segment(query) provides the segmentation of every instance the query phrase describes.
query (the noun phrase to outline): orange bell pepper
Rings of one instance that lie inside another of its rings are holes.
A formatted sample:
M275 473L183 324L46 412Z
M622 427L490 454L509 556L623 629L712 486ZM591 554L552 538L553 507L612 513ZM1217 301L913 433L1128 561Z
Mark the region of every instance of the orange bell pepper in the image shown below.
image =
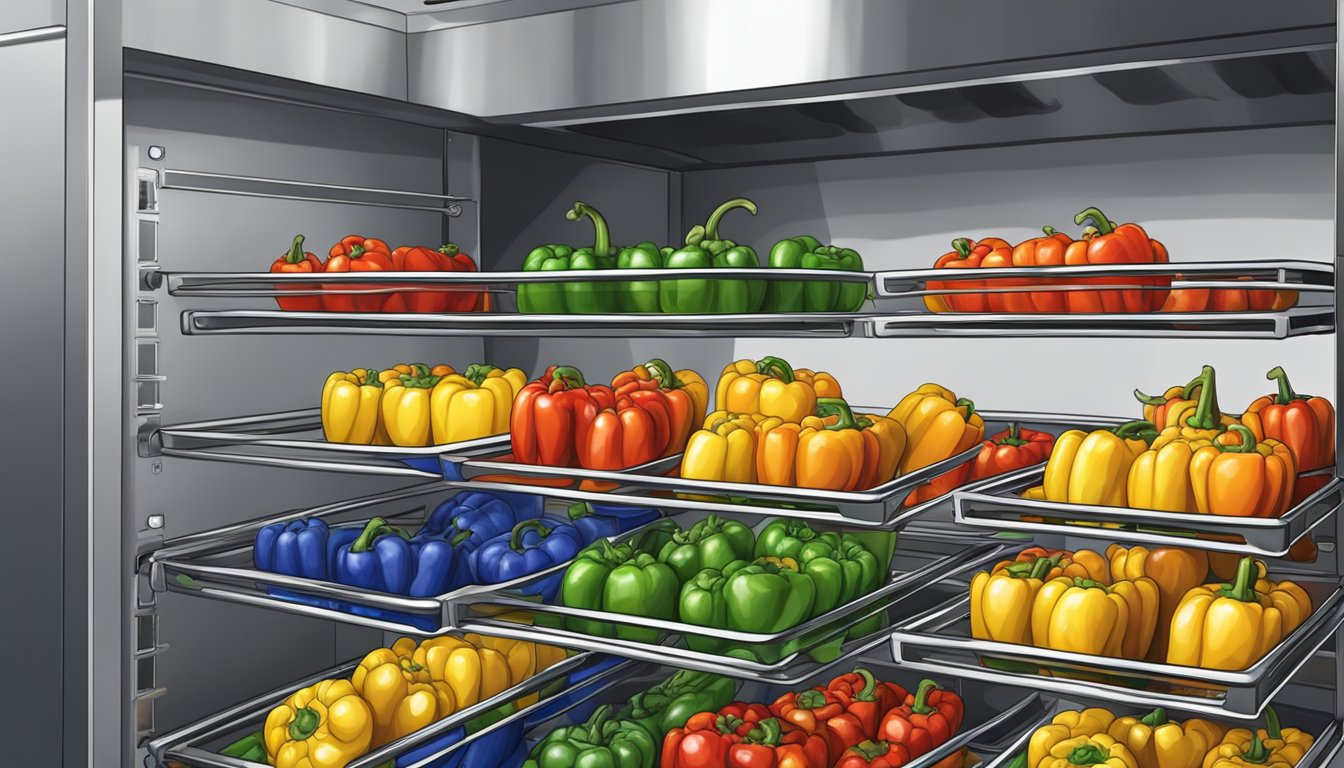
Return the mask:
M756 473L758 481L765 484L848 491L872 487L890 479L899 463L899 455L904 447L903 434L894 421L884 419L879 423L866 418L857 418L843 399L821 398L816 409L823 415L806 417L801 423L786 422L776 417L767 418L756 426Z
M1065 265L1112 265L1166 263L1168 259L1166 248L1158 241L1151 239L1141 227L1135 224L1115 225L1098 208L1090 207L1075 215L1075 223L1080 225L1090 220L1093 224L1085 229L1081 239L1070 243L1065 254ZM1123 290L1067 291L1066 296L1068 311L1074 313L1143 313L1155 311L1165 303L1168 291L1161 288L1170 286L1170 276L1122 277L1090 278L1069 282L1091 284L1152 286L1153 290L1133 288Z
M1006 252L1011 257L1012 246L1001 238L989 237L976 242L966 238L958 238L952 241L953 250L940 257L934 264L934 269L978 269L988 255L997 251ZM924 298L926 307L932 312L988 312L989 306L987 294L970 292L942 295L931 294ZM956 290L967 290L984 287L984 282L972 280L959 280L951 284ZM928 280L926 284L927 290L933 291L948 288L948 284L943 281Z
M1063 266L1065 262L1065 254L1072 241L1070 237L1048 226L1043 228L1044 236L1029 239L1015 246L1012 253L1012 267L1050 266ZM1044 313L1063 313L1067 311L1067 291L1035 291L1027 294L1031 308L1017 311ZM1063 281L1056 279L1038 279L1031 281L1038 285L1054 285Z
M901 423L907 433L908 445L900 465L900 474L906 474L951 457L967 450L983 439L984 422L969 399L959 398L950 390L935 384L924 384L901 400L887 416ZM969 477L973 462L968 461L911 492L904 504L910 506L938 497L965 483Z
M1214 312L1278 311L1297 305L1298 293L1294 291L1248 288L1178 288L1171 291L1160 311L1177 313ZM1254 283L1254 277L1242 276L1236 280ZM1178 273L1175 279L1183 279Z
M1190 460L1189 471L1197 508L1200 513L1244 517L1279 517L1289 508L1296 476L1296 466L1292 453L1284 444L1272 439L1257 440L1251 430L1241 424L1234 424L1227 429L1240 435L1241 444L1225 445L1220 440L1199 448Z
M344 238L330 249L324 272L331 273L393 271L391 252L385 241L353 235ZM330 293L322 297L324 310L340 312L380 312L388 297L383 293L351 294ZM329 290L359 290L376 291L382 286L342 284L323 286Z

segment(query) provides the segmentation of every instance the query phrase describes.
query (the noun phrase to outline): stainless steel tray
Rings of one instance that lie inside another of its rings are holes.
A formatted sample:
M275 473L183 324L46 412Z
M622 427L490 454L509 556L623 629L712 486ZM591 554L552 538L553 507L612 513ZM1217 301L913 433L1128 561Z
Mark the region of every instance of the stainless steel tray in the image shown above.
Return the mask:
M507 454L496 458L444 458L444 475L454 487L537 493L593 502L657 506L669 509L694 509L725 514L749 514L801 518L829 524L886 529L896 528L950 498L949 494L909 508L902 507L909 493L930 480L976 458L982 446L978 444L958 455L896 478L873 489L851 492L685 479L675 475L682 459L680 454L621 472L605 472L562 467L534 466L514 463ZM985 421L987 437L1012 423L1057 434L1073 427L1111 426L1124 420L1090 416L979 411ZM584 481L615 484L612 490L598 491L577 487ZM855 412L886 413L890 408L854 407ZM979 488L992 477L962 487ZM529 481L545 482L551 485L530 485Z
M373 474L434 479L442 478L440 461L443 456L462 458L496 454L509 448L508 434L457 443L420 447L358 445L327 442L322 435L320 407L292 411L204 421L161 427L148 436L148 452L170 456L215 461L349 473Z
M516 591L522 584L500 585L490 593L481 593L459 620L462 630L538 641L751 680L783 684L796 683L837 662L817 662L809 658L808 652L846 633L851 628L877 614L887 617L887 623L911 612L910 603L919 601L923 589L946 577L984 567L1012 553L1026 544L991 541L951 533L912 531L901 534L887 582L876 591L790 629L772 634L744 632L610 612L579 609L522 598ZM667 633L662 642L650 643L611 637L598 637L540 620L540 615L598 621L613 625L658 630ZM717 653L699 652L682 646L679 640L688 634L788 652L776 661L766 662ZM843 643L841 656L885 643L885 631ZM497 616L508 611L530 623L520 623ZM559 566L530 577L538 580L564 569ZM919 610L931 603L927 600L912 609ZM614 539L635 537L638 530Z
M1071 504L1024 499L1018 493L1041 482L1045 470L1040 466L998 476L993 481L953 492L955 523L989 529L1060 534L1155 546L1192 546L1207 550L1272 557L1286 556L1293 543L1332 517L1344 502L1344 482L1336 477L1279 518L1250 518L1174 513L1140 509ZM1196 532L1241 537L1241 542L1192 538ZM1120 524L1122 529L1072 525L1065 521ZM1042 517L1041 521L1022 521L1024 515Z
M359 663L359 659L322 672L221 711L197 722L151 740L144 746L158 766L170 761L206 768L266 768L267 764L219 755L216 751L260 728L269 712L296 691L325 679L348 676ZM496 696L459 711L444 719L365 755L348 764L347 768L370 768L433 741L480 715L525 696L542 691L553 682L579 675L592 675L510 716L509 721L514 721L547 704L551 698L580 691L617 677L629 666L629 662L619 661L615 663L595 654L583 653L568 658Z
M1159 706L1217 717L1237 719L1254 719L1289 679L1344 623L1344 594L1337 576L1294 578L1312 596L1314 611L1304 624L1252 667L1243 671L1222 671L1066 652L971 638L969 623L969 597L965 594L897 626L891 635L893 657L902 667L1032 688L1078 698L1147 707ZM985 666L986 659L997 666Z
M1334 309L1329 306L1295 307L1279 312L1167 313L1135 314L1057 314L931 313L915 311L867 318L867 335L880 338L905 337L1101 337L1279 339L1303 335L1330 333L1335 330Z

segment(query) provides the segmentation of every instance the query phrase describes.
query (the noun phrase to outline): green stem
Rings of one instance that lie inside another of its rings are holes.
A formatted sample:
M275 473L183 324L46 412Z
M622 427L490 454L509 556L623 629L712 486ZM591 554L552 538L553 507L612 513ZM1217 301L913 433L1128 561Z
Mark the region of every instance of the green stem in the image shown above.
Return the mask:
M887 742L881 741L866 740L851 747L850 751L857 753L870 763L887 753L889 746Z
M859 426L849 405L842 398L817 398L816 403L816 412L821 417L838 416L839 420L835 425L827 425L826 429L835 431L847 429L858 429Z
M717 730L722 734L726 735L733 733L743 724L743 720L737 717L729 715L719 715L715 721Z
M586 386L586 382L580 370L571 366L559 366L552 373L553 380L557 380L563 382L567 389L574 389L581 388Z
M577 222L581 217L588 217L593 223L595 233L593 251L596 256L605 256L611 253L610 237L607 223L600 213L594 208L580 201L575 203L573 208L565 215L568 220Z
M757 361L756 366L759 373L771 375L787 383L792 383L795 379L792 366L786 361L781 358L773 356L767 356Z
M854 700L867 702L876 701L876 696L877 682L874 675L867 668L857 667L852 671L863 679L865 684L863 688L854 696Z
M290 264L298 264L304 260L304 254L303 245L305 237L301 234L295 236L292 242L291 248L285 256L285 261Z
M1020 437L1020 425L1016 423L1011 423L1006 436L995 442L999 445L1005 445L1017 447L1023 446L1029 443Z
M455 547L467 541L474 533L470 530L462 530L451 539L451 544Z
M1071 765L1080 766L1086 766L1099 765L1105 763L1107 759L1107 755L1097 746L1089 742L1072 750L1068 756L1068 761Z
M612 704L602 704L594 713L587 723L589 727L589 736L588 741L592 744L598 744L602 743L602 732L603 726L611 719L613 712Z
M1140 719L1140 723L1153 728L1166 724L1168 719L1164 708L1158 707L1151 712Z
M1057 231L1054 227L1050 226L1045 226L1041 229L1047 237L1053 236Z
M1277 740L1282 738L1280 719L1272 706L1267 706L1265 712L1265 717L1267 734L1269 738Z
M480 386L490 373L496 370L496 367L488 364L479 363L468 366L463 376L474 384Z
M1243 753L1242 757L1246 762L1254 764L1265 764L1270 756L1270 752L1266 748L1258 733L1255 733L1248 749Z
M1297 394L1291 386L1286 373L1281 366L1273 369L1266 374L1266 378L1277 382L1278 392L1275 402L1278 405L1286 405L1296 400L1310 400L1311 396Z
M1111 221L1096 207L1089 207L1077 214L1074 219L1075 224L1081 225L1086 221L1090 219L1100 235L1106 235L1114 232L1114 227Z
M292 741L303 741L311 737L319 728L321 724L321 718L315 710L307 707L303 707L296 710L294 720L289 724L288 733Z
M964 418L968 423L975 413L975 407L974 402L967 398L960 398L955 403L955 407L966 407L967 411Z
M1075 587L1085 589L1105 589L1106 585L1098 581L1079 577L1074 577L1073 582Z
M818 709L826 706L826 698L823 692L813 689L809 689L798 694L796 699L797 707L804 709Z
M777 718L773 717L759 721L756 726L742 740L747 743L769 746L778 745L782 734L782 727Z
M1253 557L1245 556L1239 561L1234 581L1231 585L1226 585L1219 590L1219 596L1243 602L1251 603L1256 602L1257 597L1254 587L1258 573L1258 570Z
M407 532L400 528L388 525L386 519L379 517L374 517L366 525L360 535L350 546L350 553L361 553L371 549L378 537L385 535L397 535L407 540L411 538Z
M546 538L550 532L545 523L538 519L531 519L519 523L513 527L510 542L510 548L516 552L521 552L525 551L522 541L524 535L529 531L537 531L542 539Z
M939 689L938 683L930 679L923 679L920 683L913 703L911 707L911 712L918 714L929 714L935 711L935 707L930 706L927 702L928 697L931 692Z
M1241 445L1226 446L1220 445L1220 451L1227 453L1235 453L1242 454L1254 452L1257 444L1254 434L1250 429L1240 424L1233 424L1228 426L1227 431L1234 432L1241 437Z
M369 386L381 389L384 386L379 376L379 371L369 367L366 371L364 386Z
M589 503L585 502L576 502L567 508L567 512L568 516L571 521L593 515L593 511Z
M1216 397L1216 386L1215 371L1212 366L1206 365L1202 368L1201 374L1186 385L1182 396L1188 399L1192 397L1194 391L1197 387L1200 393L1195 413L1188 420L1188 425L1197 429L1216 429L1221 423L1221 414Z
M350 253L348 257L353 260L361 257L367 250L361 245L356 245L351 248Z
M446 243L439 248L438 252L446 256L451 257L460 253L460 247L454 243Z
M1156 436L1156 429L1152 422L1141 420L1137 420L1124 423L1109 430L1123 439L1143 439L1150 444Z
M713 211L705 224L704 233L704 239L708 241L718 241L717 229L723 217L727 212L737 208L748 210L753 216L757 214L758 210L754 202L745 198L735 198L725 202Z
M677 377L669 364L661 358L653 358L646 363L645 367L662 389L676 389L684 387L684 383Z
M1151 406L1159 406L1163 405L1167 402L1166 398L1157 396L1150 396L1137 389L1133 391L1135 398L1143 404Z
M967 258L971 255L972 249L970 240L966 238L957 238L952 241L952 249L957 253L960 258Z
M1040 580L1054 567L1058 564L1058 559L1061 555L1056 555L1049 558L1037 558L1028 574L1028 578Z

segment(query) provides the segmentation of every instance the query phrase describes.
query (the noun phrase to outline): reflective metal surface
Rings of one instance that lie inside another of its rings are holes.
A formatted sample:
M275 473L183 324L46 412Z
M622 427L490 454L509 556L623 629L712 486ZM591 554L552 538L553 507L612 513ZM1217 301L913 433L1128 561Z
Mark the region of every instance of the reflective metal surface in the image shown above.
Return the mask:
M4 13L0 15L0 35L23 30L32 30L57 25L63 25L65 21L66 3L62 0L5 0Z

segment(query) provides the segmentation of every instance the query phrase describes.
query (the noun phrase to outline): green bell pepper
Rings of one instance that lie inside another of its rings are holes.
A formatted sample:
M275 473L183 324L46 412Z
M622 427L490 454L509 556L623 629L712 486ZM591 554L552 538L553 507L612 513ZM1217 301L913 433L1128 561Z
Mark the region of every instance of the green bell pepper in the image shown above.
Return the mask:
M682 727L693 714L717 710L732 702L736 691L736 682L730 678L698 671L680 670L658 685L631 697L618 716L622 719L639 723L659 741L671 729Z
M227 746L219 751L220 755L256 762L265 763L269 760L262 732L258 731L247 736Z
M745 560L735 560L718 569L708 568L702 570L682 585L678 601L679 619L683 623L708 627L716 630L728 627L727 603L724 588L729 576L750 564ZM684 638L687 645L691 650L706 653L718 653L725 645L724 641L712 635L687 634Z
M812 542L819 540L821 535L810 527L804 520L780 518L772 521L759 533L753 553L756 558L765 557L792 558L801 564L803 547Z
M659 561L668 564L676 573L682 583L689 581L703 569L720 569L735 560L744 560L753 557L754 535L750 528L740 522L722 519L715 515L710 515L696 523L688 530L677 532L658 554Z
M679 583L674 571L650 554L637 551L625 544L615 546L604 540L581 551L567 570L562 580L560 596L563 604L570 607L626 614L632 616L672 620L676 618ZM662 637L660 631L621 624L614 626L607 622L570 618L566 623L572 630L603 637L615 636L626 640L654 643Z
M527 314L566 314L566 309L563 283L520 283L517 288L517 302L519 312ZM522 271L526 272L545 271L565 271L569 269L570 260L574 250L571 246L559 244L550 244L533 249L524 260Z
M652 768L658 756L658 746L653 736L636 722L614 719L614 708L607 703L598 708L586 723L555 729L534 747L522 768Z
M798 625L811 617L816 591L813 578L794 569L763 558L733 570L723 587L728 629L766 634L779 633Z
M519 284L518 307L520 312L532 314L603 314L617 311L619 292L618 283L604 282L567 281L562 283ZM548 245L537 248L530 252L524 261L523 271L580 271L616 269L617 249L611 246L607 223L597 210L580 201L566 213L567 220L576 222L585 217L592 221L595 233L593 246L577 249L564 245Z
M864 283L855 283L832 281L820 278L804 281L769 281L762 308L766 312L786 313L805 312L851 312L859 310L868 296L868 286ZM779 241L772 247L768 260L768 267L776 269L804 269L826 271L863 271L862 258L855 250L824 244L809 236L798 236Z
M660 312L658 280L642 280L617 282L618 307L621 312L631 313L655 314ZM617 255L616 269L663 269L665 257L674 251L670 248L659 248L652 242L644 242L636 245L620 249Z
M881 583L877 558L852 536L826 532L802 546L799 557L802 572L812 577L817 589L817 599L812 614L814 618L852 602L869 593ZM838 658L847 632L833 632L832 626L825 626L799 640L797 647L809 647L809 656L815 661L824 663ZM880 626L881 616L876 616L863 620L857 627L866 628L859 633L865 635L876 630L868 627L876 620Z
M697 278L661 281L659 295L660 306L663 312L677 314L742 314L758 312L765 294L764 280ZM705 225L694 227L686 236L684 246L665 257L664 266L669 269L760 268L760 259L752 248L718 236L718 226L724 215L735 208L743 208L755 216L758 207L746 198L737 198L721 204L710 216Z

